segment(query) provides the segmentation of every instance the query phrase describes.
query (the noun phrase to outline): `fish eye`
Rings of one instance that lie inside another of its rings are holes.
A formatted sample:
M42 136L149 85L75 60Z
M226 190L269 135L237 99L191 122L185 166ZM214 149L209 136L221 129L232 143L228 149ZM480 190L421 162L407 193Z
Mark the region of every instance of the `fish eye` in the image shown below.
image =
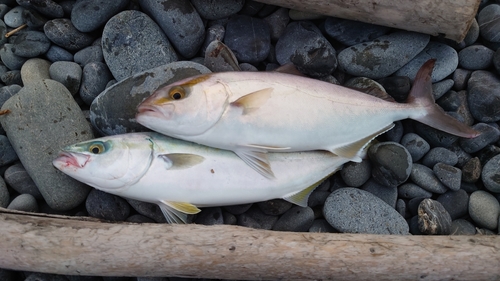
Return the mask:
M178 86L173 88L169 91L169 97L173 100L179 100L185 97L185 92L183 88Z
M90 146L89 147L88 151L94 154L100 154L104 152L105 148L103 144L101 143L95 143Z

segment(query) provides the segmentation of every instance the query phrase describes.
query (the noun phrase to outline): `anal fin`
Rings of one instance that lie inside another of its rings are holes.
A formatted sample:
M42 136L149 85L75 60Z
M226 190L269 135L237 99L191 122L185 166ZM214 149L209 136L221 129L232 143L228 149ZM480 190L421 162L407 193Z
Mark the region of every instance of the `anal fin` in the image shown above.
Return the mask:
M238 155L245 163L256 171L263 176L269 179L274 179L275 177L270 165L267 155L267 150L253 146L241 146L233 152Z
M179 224L187 222L187 216L191 214L195 214L200 212L201 210L192 204L184 202L171 202L173 201L160 200L159 206L168 223L177 223Z

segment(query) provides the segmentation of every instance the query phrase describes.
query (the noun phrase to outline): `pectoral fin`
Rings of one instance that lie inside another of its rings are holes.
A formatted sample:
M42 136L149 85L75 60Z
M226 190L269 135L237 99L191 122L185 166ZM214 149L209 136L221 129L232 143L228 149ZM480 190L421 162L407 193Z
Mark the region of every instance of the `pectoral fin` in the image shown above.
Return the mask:
M232 106L243 107L243 115L248 114L254 111L259 109L262 105L266 103L271 96L271 92L273 91L273 88L267 88L253 92L241 97L235 101L231 103Z
M362 151L373 139L394 127L393 122L391 124L380 130L374 133L355 142L330 150L333 153L339 156L350 159L351 161L358 162L362 161L360 154Z
M157 156L165 162L167 169L172 170L188 169L203 162L206 159L202 156L194 154L180 153L173 153L169 154L161 154Z
M263 176L269 179L274 179L275 177L270 165L269 161L267 157L267 151L261 148L253 147L240 146L239 148L234 151L244 162Z
M187 219L187 215L199 213L201 210L192 204L184 202L175 202L163 200L160 200L159 206L168 223L186 223Z

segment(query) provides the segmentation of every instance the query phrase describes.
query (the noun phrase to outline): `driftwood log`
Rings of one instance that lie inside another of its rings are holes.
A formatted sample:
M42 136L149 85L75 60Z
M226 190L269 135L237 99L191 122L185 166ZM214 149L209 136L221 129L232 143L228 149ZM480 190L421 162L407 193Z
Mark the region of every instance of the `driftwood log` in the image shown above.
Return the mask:
M99 221L94 219L16 212L0 209L0 268L72 275L125 276L166 276L232 279L298 280L302 279L366 280L498 280L500 276L500 236L403 236L317 233L296 233L259 230L235 226L221 226L113 223Z
M314 0L307 1L299 0L256 0L261 2L308 12L364 22L396 28L424 33L436 36L440 35L458 42L462 41L466 35L475 16L481 0L430 0L426 1L404 0Z

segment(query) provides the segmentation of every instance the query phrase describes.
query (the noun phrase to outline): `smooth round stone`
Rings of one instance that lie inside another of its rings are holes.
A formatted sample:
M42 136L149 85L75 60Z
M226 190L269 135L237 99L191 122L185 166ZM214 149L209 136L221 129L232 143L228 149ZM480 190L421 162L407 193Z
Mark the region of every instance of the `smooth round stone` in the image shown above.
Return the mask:
M125 199L96 189L92 189L89 194L85 203L86 209L91 217L94 217L111 221L123 221L129 216L130 212L130 206Z
M119 81L133 75L177 60L177 55L166 36L156 23L144 13L128 10L130 11L124 11L112 17L105 25L102 35L102 48L104 58L109 68L115 79Z
M308 203L307 205L312 208L323 205L327 198L330 194L332 192L327 191L315 190L310 195L308 199Z
M332 38L341 43L347 46L351 46L357 44L373 40L387 33L391 29L388 27L382 26L356 21L351 20L329 17L324 21L324 29L326 33Z
M82 73L81 84L79 92L81 98L87 105L91 105L93 101L105 88L108 82L113 79L112 75L108 68L106 64L101 62L92 62L84 66Z
M333 192L326 200L323 211L325 218L331 226L343 233L391 234L400 234L405 235L409 234L409 227L404 218L393 208L388 205L381 199L368 192L354 188L342 188Z
M64 16L64 12L62 6L61 6L57 3L55 1L49 0L39 0L35 1L27 0L16 0L16 1L19 5L29 9L31 9L35 10L41 14L50 18L59 18Z
M342 178L347 185L351 187L359 187L363 185L371 176L371 172L372 170L370 161L365 160L359 163L353 162L349 162L345 164L340 172Z
M459 59L456 50L449 46L438 42L430 41L422 51L409 62L394 73L397 76L407 76L413 81L418 71L425 62L433 58L438 58L435 63L432 73L432 82L440 81L454 72L458 65Z
M48 205L55 210L68 210L74 208L84 201L89 190L88 186L60 172L51 164L61 148L70 144L85 141L93 138L92 131L80 108L66 88L58 82L49 79L33 82L22 88L19 92L4 103L1 110L10 109L10 113L0 118L1 125L5 130L19 158L27 171L39 189ZM29 115L25 114L29 110Z
M410 178L413 182L421 187L426 190L433 193L441 194L445 193L448 189L445 185L441 183L434 173L433 170L426 166L420 164L414 163L412 169L411 173Z
M432 85L432 90L435 100L439 99L441 97L453 87L454 83L455 82L451 79L446 79L433 84Z
M372 163L372 176L380 184L388 186L397 186L407 180L412 170L412 160L411 156L404 146L398 143L392 142L383 142L372 145L368 150L368 155Z
M198 13L191 4L191 1L165 0L146 0L139 2L142 9L156 21L180 55L186 58L190 58L194 57L200 48L205 38L205 30L203 22ZM158 40L151 37L152 43ZM208 3L214 3L212 0ZM176 59L169 61L170 62Z
M377 82L381 84L387 93L394 98L397 102L402 102L406 101L406 100L411 88L411 82L409 78L405 76L392 76L383 78L377 80Z
M213 40L207 47L205 53L205 57L203 63L205 66L213 72L238 71L242 71L239 66L238 61L234 53L224 44L217 40Z
M3 208L7 208L8 205L10 200L10 195L5 182L3 178L0 175L0 207Z
M253 204L252 203L248 203L248 204L235 205L227 206L223 206L224 210L234 215L239 215L244 213L250 209L250 206L251 208Z
M73 61L73 54L68 51L67 50L56 45L52 45L49 49L45 54L46 58L50 61L52 62L61 61Z
M226 25L226 31L224 39L224 43L233 51L239 62L258 63L266 59L269 54L271 45L270 32L268 25L261 19L245 16L233 16Z
M480 45L472 45L461 50L458 55L459 59L459 63L460 67L471 70L475 70L486 69L491 66L494 53L494 51L484 46Z
M337 62L336 51L315 25L310 22L304 21L298 22L291 22L287 27L277 42L275 51L277 60L281 65L291 62L297 67L299 71L305 74L316 77L325 76L331 74L337 67Z
M18 157L9 140L5 135L0 135L0 166L8 165L18 160Z
M270 200L256 203L256 204L261 210L264 214L278 216L276 215L281 215L283 214L291 208L292 208L292 203L286 201L281 199L273 199L275 200Z
M350 74L356 76L362 76L374 79L377 79L391 75L406 64L421 52L428 44L430 36L424 34L404 31L401 31L381 36L374 40L358 44L345 49L338 54L339 65L341 69Z
M43 32L35 31L24 31L15 37L13 41L11 47L14 54L18 56L31 58L36 57L43 54L47 52L51 44L51 43L47 37Z
M80 88L82 77L82 68L77 63L68 61L58 61L53 63L52 63L49 69L50 78L64 85L70 92L73 96L77 94Z
M500 120L500 111L494 109L500 108L500 79L493 73L486 71L479 70L473 72L468 82L468 104L471 113L476 120L480 122L495 122Z
M222 212L223 220L224 224L229 225L235 225L237 224L237 220L236 216L228 212L224 211Z
M224 224L222 209L219 207L211 207L209 208L203 208L201 212L196 215L196 220L195 218L194 223L198 224L207 225L217 225Z
M314 233L337 233L338 231L333 228L325 219L316 219L311 226L308 231Z
M13 70L4 73L0 75L0 79L4 84L8 86L13 85L23 85L22 79L21 78L21 74L19 70Z
M413 162L417 162L418 161L430 150L430 146L428 142L418 135L414 133L409 133L405 135L402 138L400 143L405 147L411 156Z
M21 194L13 199L7 207L7 209L29 212L38 212L38 204L36 200L36 198L29 194Z
M225 27L217 24L212 26L207 29L206 34L205 40L201 48L201 54L204 58L208 46L214 41L221 41L224 39L225 33Z
M74 54L74 62L75 62L82 66L82 67L91 62L104 62L102 47L98 45L94 45L85 48L79 51Z
M126 222L137 223L154 223L155 221L145 216L139 214L135 214L131 216L129 216L126 220Z
M480 178L481 174L481 167L482 169L481 163L478 157L474 157L467 161L462 168L462 179L464 182L471 183L475 183Z
M500 42L500 5L492 4L485 7L478 13L477 18L481 36L487 40L493 42Z
M474 192L470 195L469 202L469 214L472 219L479 227L483 227L491 230L495 230L498 226L499 217L500 211L500 205L498 200L494 196L489 193L485 191L480 190Z
M238 215L236 225L242 226L250 228L260 229L264 229L263 228L257 221L257 220L250 216L244 213L245 214Z
M12 85L8 86L4 86L0 88L0 107L11 97L17 93L22 87L18 85ZM1 163L0 165L1 167Z
M102 26L114 15L126 8L129 2L128 0L107 1L93 0L81 0L76 2L72 10L71 15L71 22L74 24L75 28L82 32L90 32L95 30Z
M136 200L125 198L128 203L135 211L141 215L153 220L158 223L166 223L167 221L158 205L151 203ZM192 216L188 216L188 222L190 218L191 219Z
M278 216L266 215L254 204L247 212L238 216L238 220L237 224L242 226L253 227L253 225L258 226L257 228L271 230L276 222L279 218Z
M494 143L498 141L500 137L500 130L493 126L483 123L478 123L471 127L481 133L481 134L475 138L467 139L464 138L460 139L460 145L466 153L474 153L479 151L484 148L488 145Z
M367 191L371 193L381 199L385 202L390 206L394 208L396 207L397 196L398 194L398 190L396 186L387 186L379 184L379 183L372 179L371 179L362 186L362 190Z
M462 172L460 169L440 162L441 163L436 163L433 168L434 173L439 180L446 186L450 189L455 191L459 190L461 186Z
M473 18L472 22L466 35L463 41L463 44L464 42L465 46L469 46L476 42L478 39L480 34L480 30L479 25L476 19L477 18Z
M201 17L207 20L215 20L227 17L235 14L240 11L243 7L245 2L244 0L222 0L216 1L196 0L192 0L191 2L193 6L194 6Z
M469 196L465 190L460 189L455 191L451 190L445 193L440 195L436 200L442 204L442 205L447 211L450 215L452 220L458 219L467 215L468 211Z
M476 233L476 228L473 224L468 221L464 219L459 219L452 221L452 222L450 235L475 235Z
M45 79L50 79L49 69L51 64L49 61L43 59L37 58L32 58L27 61L22 67L20 72L22 80L24 85L27 85L34 82L41 81Z
M499 193L500 193L500 154L495 156L486 162L483 169L481 174L481 178L486 189L487 189L492 192Z
M264 21L268 24L270 31L271 39L274 43L275 42L279 39L285 30L290 20L288 9L284 8L280 8L270 15L264 18Z
M20 70L22 66L28 59L28 58L18 56L13 53L12 49L13 45L11 44L4 44L2 48L0 50L0 56L1 60L6 67L11 70Z
M443 163L452 166L456 165L458 161L458 158L456 154L450 150L442 147L434 147L424 156L422 160L422 164L430 168L434 167L437 163Z
M3 18L4 23L8 26L14 28L16 28L20 26L25 23L26 23L26 20L23 15L23 10L24 12L25 8L20 6L16 6L7 12Z
M462 90L466 89L468 79L470 78L472 71L466 69L458 68L457 68L453 74L453 82L454 80L453 89L456 90Z
M437 201L430 199L425 199L419 204L418 211L418 219L419 229L423 234L434 235L449 235L451 232L451 226L452 220L450 216L443 206Z
M92 103L90 109L90 119L93 126L103 135L112 135L140 131L145 131L146 129L135 121L135 116L138 104L148 97L158 88L162 85L170 84L180 80L186 78L201 74L210 73L210 70L199 64L187 61L181 61L161 66L142 72L116 83L102 92Z
M20 194L29 194L38 199L42 199L42 196L38 188L34 182L21 163L18 163L11 166L5 170L4 178L7 184L13 189Z
M46 36L54 43L68 50L72 51L76 51L81 49L91 44L95 39L89 34L78 31L73 25L69 19L62 18L58 19L49 20L44 26L44 31Z
M310 207L306 207L294 206L286 212L277 220L272 229L276 231L284 231L303 232L307 232L312 225L314 221L314 211Z
M401 198L407 199L420 198L430 198L432 197L432 193L428 191L413 183L405 183L398 187L398 196Z

